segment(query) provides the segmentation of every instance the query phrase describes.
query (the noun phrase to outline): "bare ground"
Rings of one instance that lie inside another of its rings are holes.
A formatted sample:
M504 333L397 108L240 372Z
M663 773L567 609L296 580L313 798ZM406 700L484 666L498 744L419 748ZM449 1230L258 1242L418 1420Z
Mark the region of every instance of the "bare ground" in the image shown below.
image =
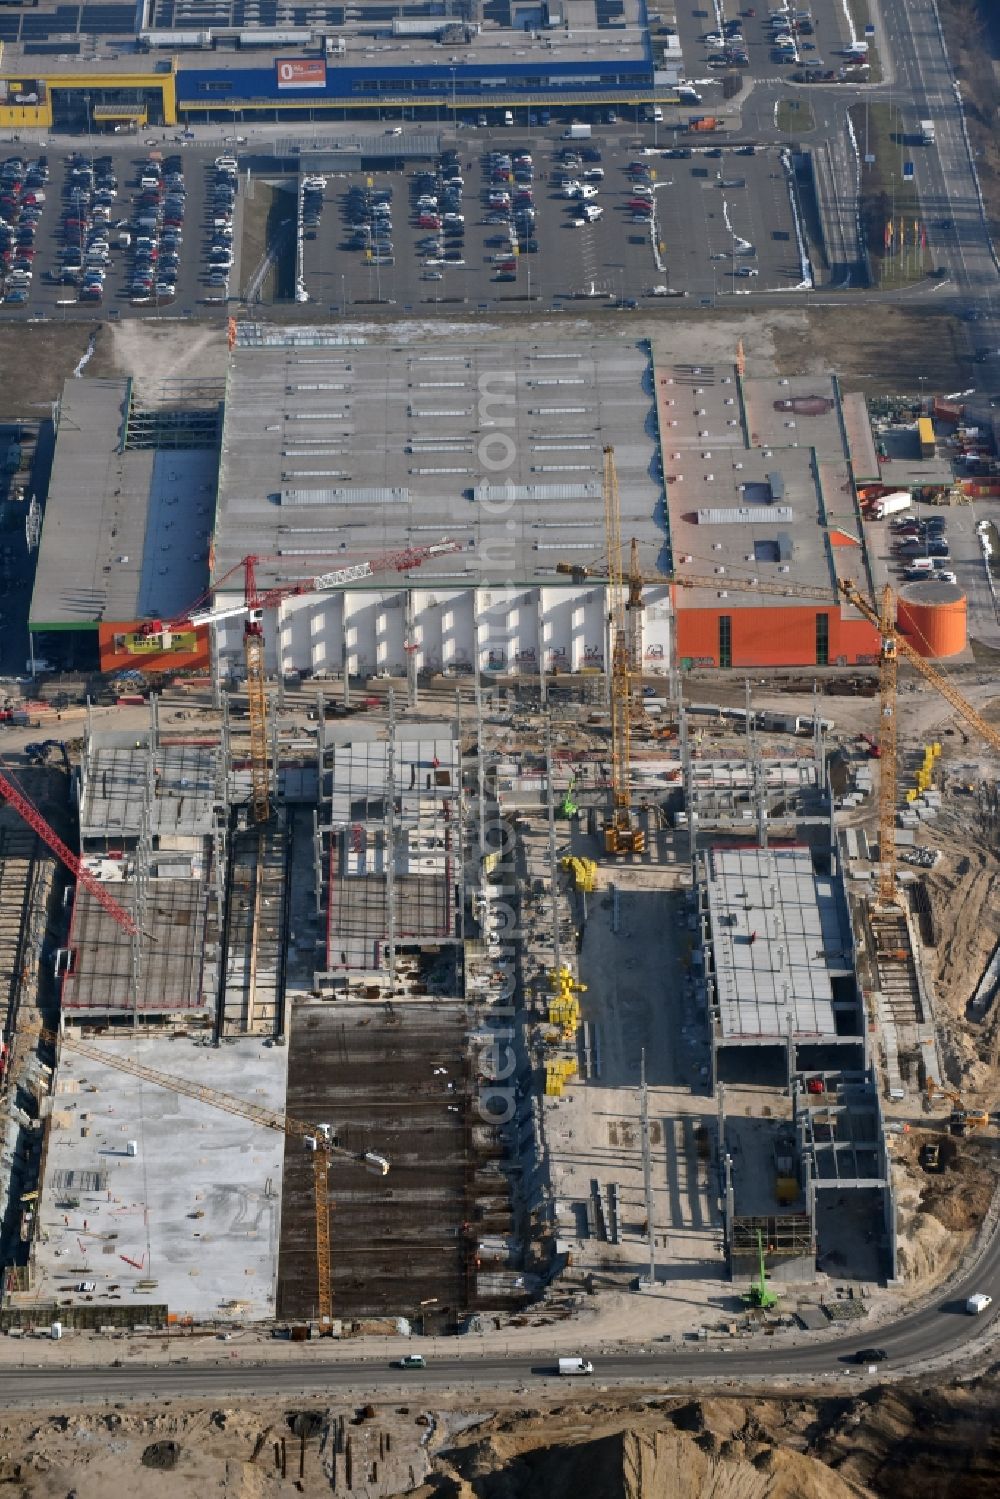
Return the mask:
M138 394L146 404L183 404L187 388L217 384L220 394L225 379L227 356L226 329L216 320L210 324L180 322L152 324L136 320L127 320L104 328L95 356L86 369L93 376L128 375L134 376Z
M417 1499L714 1499L878 1499L904 1492L912 1499L984 1499L997 1493L1000 1474L1000 1380L992 1373L982 1379L928 1389L910 1384L827 1398L592 1398L590 1389L559 1390L560 1402L527 1408L493 1403L492 1408L404 1406L338 1410L262 1401L213 1410L180 1404L157 1409L81 1410L49 1416L6 1413L0 1424L0 1482L21 1499L105 1499L109 1491L138 1499L176 1499L210 1491L254 1499L297 1492L307 1496L362 1494L381 1499L409 1493Z
M96 333L98 349L107 338L110 325L75 321L25 325L0 322L0 416L5 420L20 418L35 420L48 414L46 410L61 394L63 384L86 351L89 339Z
M786 319L774 329L775 352L780 373L818 373L831 369L837 372L846 390L863 390L865 394L906 393L919 390L947 392L965 385L971 366L966 334L960 321L938 309L879 304L870 316L853 316L847 308L815 308L803 313L799 328L790 328ZM752 346L747 345L748 373L755 373Z

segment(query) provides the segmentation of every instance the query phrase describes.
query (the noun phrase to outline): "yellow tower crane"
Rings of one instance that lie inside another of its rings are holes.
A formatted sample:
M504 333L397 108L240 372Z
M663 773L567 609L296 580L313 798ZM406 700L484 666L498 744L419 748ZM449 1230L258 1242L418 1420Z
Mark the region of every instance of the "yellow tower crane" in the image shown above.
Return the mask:
M1000 733L986 721L941 671L919 654L897 627L892 589L888 584L883 588L878 609L863 596L851 580L839 583L842 594L880 633L880 776L879 829L880 849L879 904L898 905L895 828L897 769L897 706L896 697L898 660L901 656L918 671L922 676L991 747L1000 753Z
M270 792L271 772L268 744L268 718L264 626L265 611L293 597L345 587L384 572L404 572L422 565L425 561L462 550L459 543L446 538L434 543L404 548L344 566L310 578L277 585L258 586L257 564L280 560L250 554L211 586L215 592L241 567L244 575L243 598L239 603L230 599L215 606L193 607L172 621L150 620L143 627L142 633L147 639L159 637L164 651L169 649L171 635L179 629L213 625L227 618L242 617L250 735L251 819L254 824L265 824L270 814Z
M328 1327L332 1317L331 1255L329 1212L329 1168L333 1156L361 1163L375 1175L385 1176L390 1168L389 1159L376 1152L355 1153L339 1146L332 1137L328 1125L310 1124L179 1076L162 1072L130 1058L114 1055L68 1034L41 1030L41 1039L53 1045L59 1040L72 1052L147 1082L181 1094L276 1132L301 1140L313 1153L313 1177L317 1281L317 1309L320 1323Z
M984 741L1000 753L1000 733L984 719L953 684L900 633L896 620L895 598L890 585L883 586L877 607L862 594L852 579L838 580L837 590L879 633L880 722L879 731L880 786L879 803L879 905L896 905L898 901L895 828L898 764L897 681L899 658L906 659ZM828 599L829 589L818 586L768 583L732 575L667 574L640 570L638 544L632 540L629 573L629 605L639 619L643 584L668 584L680 588L724 589L768 596ZM603 574L604 568L560 561L555 570L579 581ZM627 704L633 671L627 673L629 688L624 699ZM609 561L607 572L610 581L613 572ZM610 560L612 542L608 540Z
M630 707L632 680L622 568L620 496L612 446L604 446L603 488L609 579L609 615L611 632L611 807L605 827L605 851L620 856L644 852L645 834L635 823L631 807L631 740Z

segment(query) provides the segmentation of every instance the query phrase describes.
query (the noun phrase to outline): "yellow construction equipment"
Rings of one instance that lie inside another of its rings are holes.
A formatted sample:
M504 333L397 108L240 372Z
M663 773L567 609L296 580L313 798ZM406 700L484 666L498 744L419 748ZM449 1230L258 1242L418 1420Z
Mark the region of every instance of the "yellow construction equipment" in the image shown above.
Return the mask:
M895 827L897 784L897 675L899 658L904 658L990 746L1000 752L1000 733L982 717L957 688L899 632L896 624L894 595L888 583L883 589L877 607L862 594L852 579L840 579L837 585L839 594L878 631L880 643L880 729L879 738L880 780L879 815L880 864L878 902L882 906L898 904ZM724 589L770 596L816 599L828 597L829 590L820 586L766 583L736 576L682 575L636 572L638 552L634 546L631 557L630 592L642 583L667 583L678 587ZM610 583L615 572L621 578L619 532L607 525L609 560L607 570ZM602 575L603 568L560 562L555 570L579 580ZM617 544L618 568L612 567L612 546Z
M596 861L590 859L573 856L568 856L561 859L560 864L563 871L571 875L575 890L586 893L592 893L596 890L597 870Z
M955 1105L951 1117L952 1126L960 1133L968 1133L988 1128L991 1122L991 1115L987 1110L969 1109L964 1106L961 1094L957 1091L937 1082L933 1077L927 1077L925 1084L925 1091L930 1102L939 1094Z
M259 824L265 822L270 814L270 770L267 725L267 705L265 647L262 625L263 610L254 609L248 615L244 625L244 654L246 673L249 727L250 731L251 805L252 822Z
M932 1077L927 1077L925 1084L925 1091L930 1102L939 1094L958 1106L962 1104L961 1096L957 1091L953 1090L938 1082Z
M609 579L609 610L611 629L611 806L605 829L605 852L620 856L644 852L646 835L635 825L631 805L631 739L630 706L633 673L631 668L622 569L620 496L612 446L605 446L603 484Z
M894 597L888 583L883 589L878 610L862 595L852 580L844 580L839 584L841 593L871 623L877 626L880 636L880 713L879 881L878 904L890 906L898 904L895 826L896 819L897 735L897 711L896 694L898 658L903 656L924 678L990 746L1000 752L1000 732L987 723L944 674L918 653L896 627Z
M317 1307L320 1324L329 1325L332 1319L331 1258L329 1213L329 1164L333 1156L359 1162L375 1175L385 1176L391 1167L388 1159L376 1152L354 1153L342 1147L332 1138L329 1126L310 1124L184 1078L151 1068L133 1059L112 1054L68 1034L42 1030L41 1040L55 1045L58 1039L72 1052L142 1080L184 1095L269 1129L300 1140L313 1154L313 1178L317 1274Z
M575 1060L567 1057L546 1061L544 1065L545 1069L545 1092L547 1096L558 1097L562 1096L566 1082L577 1073L577 1064Z

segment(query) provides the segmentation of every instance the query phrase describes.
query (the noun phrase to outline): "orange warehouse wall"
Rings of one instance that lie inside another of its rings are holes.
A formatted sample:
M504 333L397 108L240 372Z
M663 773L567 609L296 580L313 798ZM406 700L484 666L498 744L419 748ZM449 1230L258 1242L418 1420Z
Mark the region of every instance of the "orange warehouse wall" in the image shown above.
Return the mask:
M816 618L821 612L829 617L829 664L869 664L878 657L879 642L876 630L864 620L844 620L838 608L785 607L688 609L681 606L676 615L677 659L704 665L719 665L719 616L728 614L732 620L731 633L732 667L816 665Z
M209 645L207 628L203 626L194 632L195 648L190 650L188 643L192 632L177 637L174 648L168 651L138 651L130 647L130 637L142 628L143 621L132 622L102 623L99 627L100 668L104 672L138 670L146 674L152 674L206 668L209 663Z

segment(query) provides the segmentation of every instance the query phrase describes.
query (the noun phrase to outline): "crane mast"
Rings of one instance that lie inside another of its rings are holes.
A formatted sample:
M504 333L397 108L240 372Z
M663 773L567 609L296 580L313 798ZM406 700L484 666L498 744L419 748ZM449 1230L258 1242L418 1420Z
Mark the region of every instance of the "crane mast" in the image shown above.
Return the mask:
M604 447L603 489L609 574L609 615L611 632L611 804L609 820L605 828L605 849L608 854L622 855L643 852L645 834L634 826L631 809L631 738L630 709L632 674L626 616L621 547L621 508L613 446Z
M886 583L881 595L878 622L880 638L880 729L879 736L880 758L879 837L879 904L892 906L896 901L896 858L895 817L897 786L897 691L898 657L892 588Z
M263 610L256 583L256 557L250 555L244 559L245 578L244 597L247 610L243 633L243 645L246 674L250 746L251 791L250 804L251 821L256 824L264 823L270 815L270 764L267 729L267 702Z
M166 1073L130 1058L110 1053L62 1032L62 1044L75 1053L149 1083L186 1096L270 1130L301 1140L313 1149L313 1176L317 1274L317 1308L320 1322L329 1324L332 1316L331 1270L332 1266L329 1214L329 1166L333 1156L365 1164L378 1175L388 1174L390 1161L376 1153L358 1154L335 1144L326 1125L313 1125L177 1075ZM40 1033L41 1040L55 1045L57 1033L44 1029Z

